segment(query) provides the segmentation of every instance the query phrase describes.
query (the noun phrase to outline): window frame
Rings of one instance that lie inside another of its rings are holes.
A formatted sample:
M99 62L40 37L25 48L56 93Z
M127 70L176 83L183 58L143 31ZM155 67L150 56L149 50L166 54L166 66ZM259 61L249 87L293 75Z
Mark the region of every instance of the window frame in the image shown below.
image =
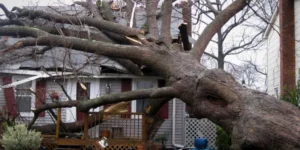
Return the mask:
M17 106L15 106L17 111L20 115L20 116L25 117L33 117L34 115L34 113L32 111L28 112L19 112L19 110L17 110ZM34 110L35 108L35 103L36 99L34 94L32 92L31 95L31 109L29 110ZM25 76L13 76L12 79L13 82L18 82L16 81L22 80L26 78ZM35 93L36 89L36 80L32 80L28 82L31 82L31 87L34 91ZM17 87L18 86L14 87L14 92L16 104L18 102L17 97Z
M132 82L132 91L137 90L137 82L144 81L148 81L153 82L153 87L151 88L157 88L158 86L158 80L156 79L133 79ZM132 113L136 113L137 109L136 111L137 107L137 100L132 100L131 105L131 111Z

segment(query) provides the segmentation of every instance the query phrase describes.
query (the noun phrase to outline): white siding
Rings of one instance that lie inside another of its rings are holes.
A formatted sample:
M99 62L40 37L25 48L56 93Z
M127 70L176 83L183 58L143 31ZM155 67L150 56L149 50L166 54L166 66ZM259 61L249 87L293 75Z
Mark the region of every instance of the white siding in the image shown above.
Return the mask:
M59 95L60 101L64 101L67 100L67 99L60 86L55 82L53 80L47 79L46 82L46 89L47 87L46 94L46 103L52 103L52 101L49 95L54 91L56 91ZM49 111L46 111L45 113L45 117L40 117L36 120L35 125L39 125L50 124L54 123L55 118L52 117ZM28 116L24 116L19 120L22 122L27 122L31 121L32 117ZM62 113L61 117L63 122L65 122L66 114L66 110L64 109L62 109ZM61 80L57 80L64 85L66 84ZM53 109L53 110L56 114L57 110L57 109Z
M300 38L300 0L295 0L295 40L296 38L295 46L296 60L295 58L296 64L296 68L294 69L296 69L295 73L296 71L296 77L295 75L296 82L297 84L297 82L300 78L299 71L300 73L300 40L299 42Z
M121 79L101 79L100 82L100 95L105 95L106 93L106 85L109 84L110 84L111 88L110 86L110 93L120 93L121 91Z
M56 83L51 80L47 80L46 83L47 90L46 93L46 101L47 103L51 103L52 102L49 97L49 93L50 93L54 90L61 94L60 96L61 100L67 99L66 98L61 89ZM45 117L39 117L37 120L35 125L39 125L53 123L51 116L50 115L47 111ZM19 117L18 116L17 122L24 123L29 123L31 120L33 116L29 115L24 115L24 114ZM0 92L0 107L2 110L2 107L6 105L3 91L2 89ZM13 75L13 79L16 76L23 78L26 78L30 76L20 75ZM62 110L62 119L65 120L65 110ZM2 76L0 76L1 77L0 84L2 87ZM54 111L56 111L55 108Z
M279 17L277 16L273 26L269 34L267 41L267 84L268 94L275 96L276 96L275 90L277 87L278 91L278 95L280 95L279 90L280 92L280 78L280 59L279 54L280 56L279 49L280 47L279 42L280 44L279 37L279 27L278 29L279 23Z
M176 114L175 121L175 143L177 144L184 145L185 136L184 127L185 123L184 119L185 111L185 103L184 103L180 100L176 100L176 109L175 116ZM173 107L173 100L172 100L168 102L169 108L169 110L168 119L165 119L165 120L161 126L156 134L156 136L162 134L168 134L168 140L166 143L166 147L169 148L173 148L172 143L172 125Z

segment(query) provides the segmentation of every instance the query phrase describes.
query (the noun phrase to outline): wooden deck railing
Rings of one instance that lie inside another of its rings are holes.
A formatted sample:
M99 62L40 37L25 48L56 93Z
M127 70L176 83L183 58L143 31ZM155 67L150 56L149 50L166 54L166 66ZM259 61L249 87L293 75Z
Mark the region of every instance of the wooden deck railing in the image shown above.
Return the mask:
M59 123L61 122L61 110L59 107L57 113L56 135L43 135L42 147L46 147L48 149L53 149L61 147L75 147L84 149L89 149L91 148L96 150L101 149L100 145L98 143L100 138L104 137L108 138L109 146L104 149L111 150L125 150L133 148L137 150L144 150L151 146L147 141L147 130L149 133L149 127L152 126L155 121L154 120L141 113L105 113L93 112L85 113L84 120L84 126L81 132L81 136L71 137L62 137L63 134L60 131ZM92 118L94 117L101 117L99 118Z
M110 140L122 140L141 141L146 142L147 138L146 116L141 113L107 113L99 114L99 112L90 112L85 114L84 119L84 127L82 130L83 135L82 139L86 140L89 139L99 139L103 137L105 137L109 139ZM59 107L57 116L56 135L56 139L58 139L60 134L60 131L59 124L61 120L61 110ZM89 125L89 119L95 120L92 125ZM97 117L102 117L100 118L95 118Z

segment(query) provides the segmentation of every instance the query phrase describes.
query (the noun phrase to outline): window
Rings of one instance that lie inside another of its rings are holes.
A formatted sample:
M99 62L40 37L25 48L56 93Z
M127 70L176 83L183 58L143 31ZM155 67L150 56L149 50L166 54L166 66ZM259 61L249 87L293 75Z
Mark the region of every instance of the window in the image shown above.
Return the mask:
M136 85L137 89L138 90L142 89L146 89L153 88L153 82L151 81L137 81ZM144 108L147 106L148 102L147 100L143 99L139 100L137 100L136 105L136 112L143 112Z
M156 88L157 86L157 80L134 80L133 85L134 90L139 90L143 89ZM141 100L134 100L132 103L132 112L143 112L144 108L147 106L148 102L148 101L144 99L139 99Z
M29 90L31 89L35 89L34 84L35 81L30 81L16 86L15 89L16 107L17 111L23 116L30 115L28 116L33 116L33 113L30 111L35 107L34 104L35 104L34 99L34 94ZM15 81L18 81L22 79L20 79L15 79Z

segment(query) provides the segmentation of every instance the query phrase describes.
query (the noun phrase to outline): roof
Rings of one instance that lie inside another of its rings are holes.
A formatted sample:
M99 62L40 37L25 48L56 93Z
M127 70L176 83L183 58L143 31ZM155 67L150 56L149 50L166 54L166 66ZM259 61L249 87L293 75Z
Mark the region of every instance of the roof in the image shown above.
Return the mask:
M57 47L51 48L44 53L39 55L39 52L46 47L38 46L33 47L28 47L16 50L11 53L5 54L1 59L0 64L4 64L0 68L8 69L6 68L15 69L21 69L38 70L42 68L49 70L58 70L71 71L69 72L75 71L82 74L91 75L100 75L102 67L107 67L124 73L128 73L127 69L125 68L117 62L112 59L108 57L94 54L65 48ZM5 45L9 46L12 45L19 40L16 38L9 38Z

